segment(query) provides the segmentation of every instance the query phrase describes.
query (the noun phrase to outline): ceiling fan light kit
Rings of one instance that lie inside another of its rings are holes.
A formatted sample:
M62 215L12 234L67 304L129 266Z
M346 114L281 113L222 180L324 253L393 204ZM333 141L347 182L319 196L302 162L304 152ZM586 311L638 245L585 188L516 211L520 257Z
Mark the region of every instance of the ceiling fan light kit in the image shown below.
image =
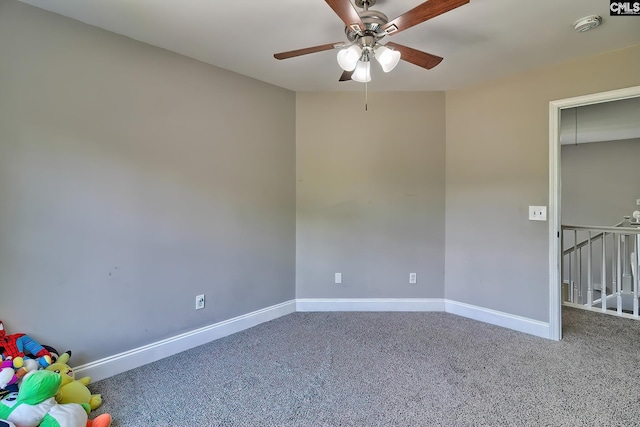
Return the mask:
M381 66L385 73L389 72L394 69L399 62L401 58L401 53L398 51L390 49L383 45L380 45L375 51L375 57Z
M390 21L384 13L368 8L375 4L377 0L354 0L356 5L364 10L357 11L350 0L324 0L345 24L345 33L349 42L328 44L274 54L275 59L285 59L332 49L340 49L337 55L338 64L344 71L339 81L350 81L367 82L371 81L370 64L372 58L376 58L385 73L389 72L394 69L401 59L426 69L431 69L442 61L441 57L427 53L395 43L382 44L378 42L387 35L391 36L418 24L468 3L471 0L429 0Z
M365 83L371 81L370 65L370 61L358 61L358 62L352 75L351 79L357 82Z
M348 71L352 71L355 69L358 62L362 54L362 50L358 45L353 45L349 47L342 49L338 52L337 59L339 65L343 70Z

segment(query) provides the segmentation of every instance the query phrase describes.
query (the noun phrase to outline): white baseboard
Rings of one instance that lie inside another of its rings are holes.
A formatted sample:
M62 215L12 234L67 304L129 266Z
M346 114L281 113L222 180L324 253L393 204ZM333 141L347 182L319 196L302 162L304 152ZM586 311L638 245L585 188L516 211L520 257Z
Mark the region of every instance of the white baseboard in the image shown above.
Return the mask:
M426 311L444 311L445 307L445 303L443 299L437 298L396 298L352 299L317 298L313 299L296 299L296 310L302 312L325 311Z
M346 311L433 312L446 312L545 338L550 338L549 323L542 322L519 316L441 298L384 298L352 299L313 298L292 300L217 323L121 353L79 366L74 369L77 377L90 376L94 382L144 365L229 335L294 312Z
M74 369L76 377L90 376L93 382L127 371L212 341L241 331L288 314L294 313L296 309L296 303L294 299L286 302L272 306L230 319L140 347L79 366Z
M550 328L549 323L535 320L516 315L463 303L450 300L445 300L445 310L446 312L491 324L526 333L544 338L550 338Z
M537 336L549 339L550 328L548 323L530 319L520 316L445 299L437 298L411 298L403 299L391 298L369 299L348 299L319 298L315 299L296 299L296 310L301 312L324 311L416 311L424 312L433 311L446 312Z

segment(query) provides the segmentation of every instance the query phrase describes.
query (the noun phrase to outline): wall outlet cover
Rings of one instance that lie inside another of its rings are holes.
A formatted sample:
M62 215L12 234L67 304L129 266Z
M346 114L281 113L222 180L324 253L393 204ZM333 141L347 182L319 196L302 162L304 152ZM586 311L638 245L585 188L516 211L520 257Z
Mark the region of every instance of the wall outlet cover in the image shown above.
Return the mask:
M540 221L546 221L547 219L547 207L545 206L529 206L529 220Z
M196 296L196 301L195 306L196 310L205 308L205 295L203 294Z

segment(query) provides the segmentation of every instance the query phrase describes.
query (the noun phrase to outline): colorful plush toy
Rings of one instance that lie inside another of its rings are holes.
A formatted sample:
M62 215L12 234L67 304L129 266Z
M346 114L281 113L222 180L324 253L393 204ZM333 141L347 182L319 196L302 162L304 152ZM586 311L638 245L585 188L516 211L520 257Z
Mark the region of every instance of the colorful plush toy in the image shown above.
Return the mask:
M18 379L13 368L13 364L11 360L7 360L1 362L0 369L0 388L4 389L9 385L16 383Z
M55 363L44 369L55 372L61 376L62 382L58 392L55 397L57 402L62 404L67 403L71 403L88 404L91 410L98 408L102 402L101 394L91 394L87 386L90 382L91 378L87 376L76 380L74 371L67 363L70 357L70 351L60 355Z
M0 419L8 421L17 427L110 427L112 417L108 414L101 415L93 420L88 420L87 410L81 404L58 404L54 397L61 383L61 377L53 372L42 370L29 372L24 378L18 393L12 393L0 401Z
M14 368L13 362L10 358L0 363L0 389L4 389L8 386L16 383L27 373L26 369L21 368L16 371Z
M45 367L51 364L51 353L36 341L27 335L22 333L7 335L2 321L0 321L0 350L3 360L10 358L14 360L14 368L18 369L24 366L28 370L36 370L41 367ZM36 356L36 361L25 356L25 352ZM18 367L15 363L22 363Z
M11 360L7 360L1 362L0 369L0 399L10 392L18 392L18 385L17 383L19 379L14 368ZM24 369L20 372L23 373Z

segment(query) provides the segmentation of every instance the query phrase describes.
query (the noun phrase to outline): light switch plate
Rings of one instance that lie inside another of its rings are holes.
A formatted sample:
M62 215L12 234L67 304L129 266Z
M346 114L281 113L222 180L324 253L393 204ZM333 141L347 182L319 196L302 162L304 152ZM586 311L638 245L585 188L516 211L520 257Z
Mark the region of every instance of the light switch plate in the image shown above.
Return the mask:
M529 220L540 221L546 221L547 219L547 207L545 206L529 206Z

